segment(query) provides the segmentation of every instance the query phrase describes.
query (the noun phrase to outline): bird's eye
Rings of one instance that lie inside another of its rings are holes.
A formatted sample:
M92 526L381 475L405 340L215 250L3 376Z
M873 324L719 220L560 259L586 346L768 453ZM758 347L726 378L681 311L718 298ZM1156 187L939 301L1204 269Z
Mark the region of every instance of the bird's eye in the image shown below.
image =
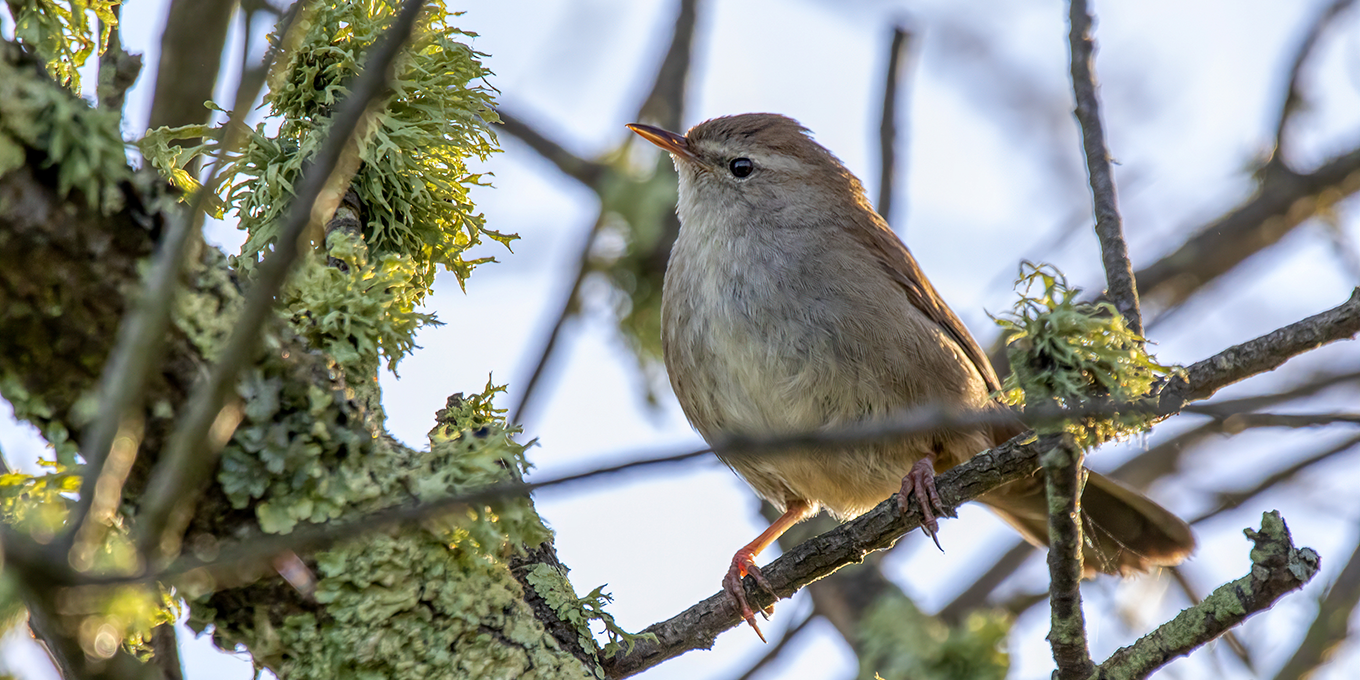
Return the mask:
M738 158L731 161L729 165L730 171L734 177L741 178L746 177L752 173L754 169L754 164L749 158Z

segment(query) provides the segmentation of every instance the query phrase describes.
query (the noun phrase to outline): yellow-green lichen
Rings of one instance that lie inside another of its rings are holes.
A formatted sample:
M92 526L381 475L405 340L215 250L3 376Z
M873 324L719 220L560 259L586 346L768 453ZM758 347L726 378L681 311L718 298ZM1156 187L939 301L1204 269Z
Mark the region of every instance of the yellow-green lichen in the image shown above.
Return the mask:
M1005 335L1012 372L1004 381L1001 397L1011 405L1052 405L1073 409L1105 403L1112 411L1147 394L1153 383L1178 369L1160 364L1146 351L1145 340L1127 327L1124 319L1110 303L1091 304L1077 301L1081 289L1069 287L1064 276L1050 265L1023 263L1017 285L1023 289L1013 312L996 320ZM1081 446L1090 446L1148 428L1151 417L1141 411L1103 416L1091 416L1047 431L1070 431Z
M21 0L8 2L15 24L15 37L35 50L47 63L47 67L52 76L76 93L80 91L79 70L96 50L102 54L119 19L114 10L122 0L71 0L67 2L57 2L53 0ZM97 24L90 21L97 18ZM96 26L100 32L95 35Z

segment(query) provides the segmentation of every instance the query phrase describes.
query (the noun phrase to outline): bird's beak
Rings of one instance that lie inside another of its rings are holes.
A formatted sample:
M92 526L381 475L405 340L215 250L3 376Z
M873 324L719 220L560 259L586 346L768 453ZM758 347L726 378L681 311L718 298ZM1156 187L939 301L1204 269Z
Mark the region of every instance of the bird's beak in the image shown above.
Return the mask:
M684 136L656 127L638 123L633 123L625 126L653 144L674 155L691 160L698 160L690 148L687 140Z

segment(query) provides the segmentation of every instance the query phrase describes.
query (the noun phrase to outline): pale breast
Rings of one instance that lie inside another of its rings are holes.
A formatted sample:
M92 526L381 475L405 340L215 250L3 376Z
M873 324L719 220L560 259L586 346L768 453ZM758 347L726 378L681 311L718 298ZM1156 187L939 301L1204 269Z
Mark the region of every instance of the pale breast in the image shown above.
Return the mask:
M978 408L987 401L982 379L958 347L910 303L891 278L873 270L851 253L831 254L796 231L779 232L777 245L769 234L754 230L729 238L697 238L682 231L667 271L663 303L662 338L670 380L689 420L709 442L726 435L761 437L833 427L884 416L900 409L931 402ZM824 506L841 516L857 515L893 493L911 464L933 450L942 455L940 469L947 469L988 446L980 436L918 437L895 443L832 450L820 449L725 460L764 497L779 506L796 499Z

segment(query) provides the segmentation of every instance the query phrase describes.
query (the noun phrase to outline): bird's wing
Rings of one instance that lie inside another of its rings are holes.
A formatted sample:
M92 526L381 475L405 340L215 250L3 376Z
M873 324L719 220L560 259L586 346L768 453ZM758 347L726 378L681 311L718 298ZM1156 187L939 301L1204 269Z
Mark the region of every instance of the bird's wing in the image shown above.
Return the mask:
M863 237L865 244L889 274L904 290L910 302L940 327L957 343L974 365L990 391L1000 391L1000 382L987 356L959 318L945 303L921 270L919 265L901 240L878 218L855 234Z

